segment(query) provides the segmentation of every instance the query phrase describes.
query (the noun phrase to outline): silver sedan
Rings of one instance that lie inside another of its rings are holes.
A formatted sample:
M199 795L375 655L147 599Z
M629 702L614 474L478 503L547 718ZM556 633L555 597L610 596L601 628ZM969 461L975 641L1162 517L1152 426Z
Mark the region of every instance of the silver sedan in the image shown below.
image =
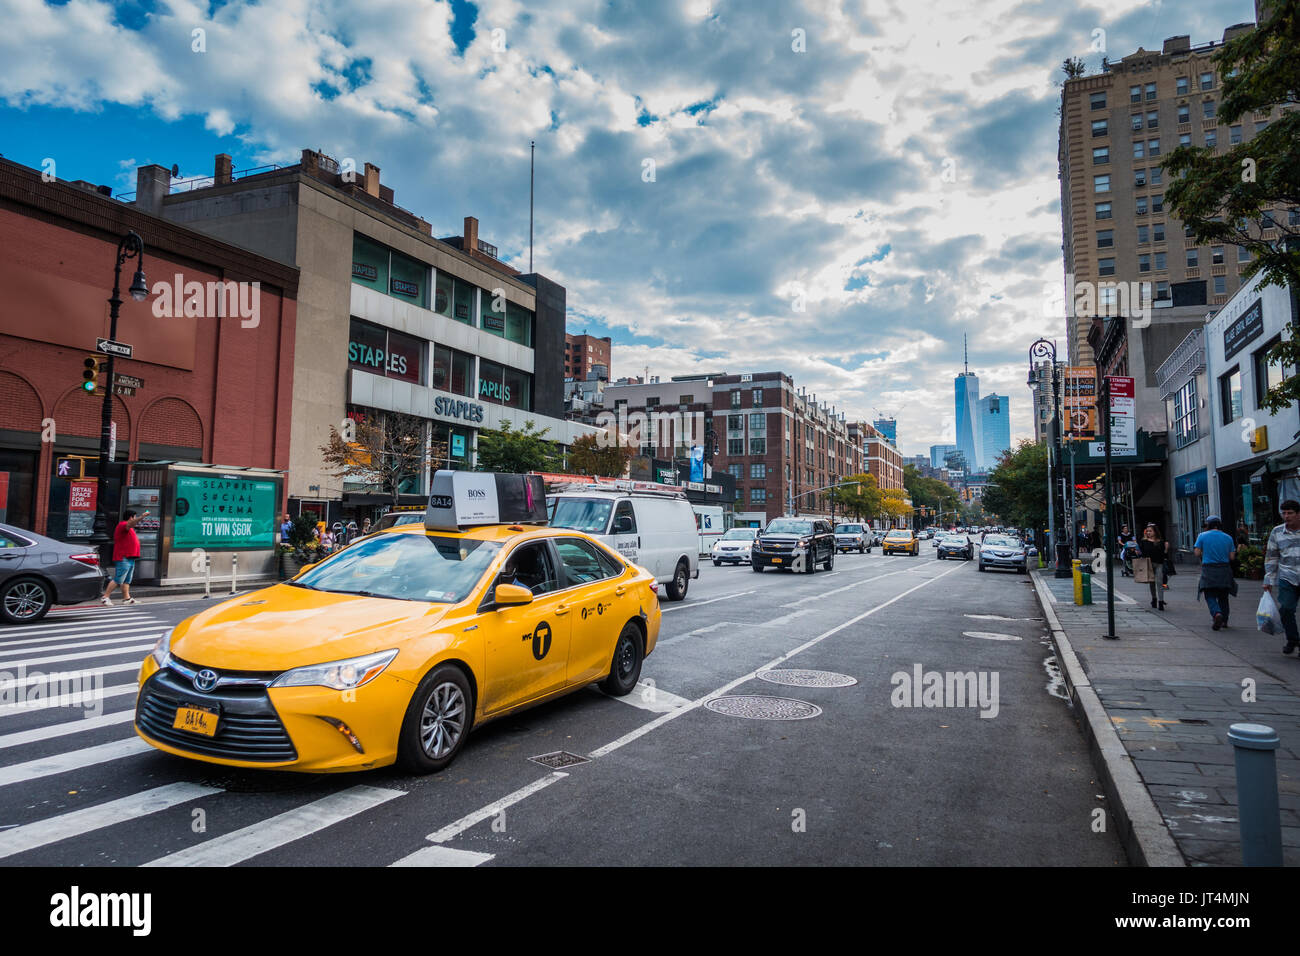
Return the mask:
M98 598L105 585L98 554L90 545L68 544L5 524L0 524L0 621L9 624L24 624L40 620L54 604L78 604Z

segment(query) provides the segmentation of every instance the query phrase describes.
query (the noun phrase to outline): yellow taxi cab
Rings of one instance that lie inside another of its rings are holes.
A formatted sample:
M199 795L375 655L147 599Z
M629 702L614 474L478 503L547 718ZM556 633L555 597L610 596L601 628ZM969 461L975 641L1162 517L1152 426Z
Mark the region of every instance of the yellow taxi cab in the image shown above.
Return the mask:
M887 533L882 542L882 552L886 555L897 553L904 554L919 555L919 542L913 531L904 529L894 529Z
M659 586L652 575L583 533L545 526L545 490L533 476L438 471L424 524L403 524L359 540L286 582L223 603L185 620L164 635L141 666L134 728L147 743L172 754L230 766L321 772L371 769L397 763L409 771L428 774L449 765L477 725L598 682L611 695L626 695L637 685L643 658L654 650L660 627ZM500 500L483 507L495 484ZM507 499L527 498L527 508L514 507Z

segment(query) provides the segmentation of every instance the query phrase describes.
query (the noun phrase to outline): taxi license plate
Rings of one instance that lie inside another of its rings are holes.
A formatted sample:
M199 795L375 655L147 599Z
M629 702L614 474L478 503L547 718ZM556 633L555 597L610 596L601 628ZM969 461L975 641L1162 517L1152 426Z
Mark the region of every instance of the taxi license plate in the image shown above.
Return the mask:
M195 705L183 705L178 708L173 724L173 729L178 729L209 737L215 737L220 712L214 709Z
M772 559L774 564L775 563L782 563L783 559L778 557L776 557Z

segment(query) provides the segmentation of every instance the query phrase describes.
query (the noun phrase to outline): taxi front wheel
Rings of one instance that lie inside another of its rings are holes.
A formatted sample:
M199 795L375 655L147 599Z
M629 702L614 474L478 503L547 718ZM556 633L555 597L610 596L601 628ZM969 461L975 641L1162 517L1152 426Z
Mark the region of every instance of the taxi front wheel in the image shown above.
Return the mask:
M464 673L454 665L444 663L426 675L413 695L404 719L398 749L399 763L410 772L431 773L442 770L454 760L469 732L473 713L472 692Z
M640 631L635 624L628 622L624 627L616 644L609 676L599 685L603 691L612 696L625 696L633 690L638 682L642 664L642 648Z

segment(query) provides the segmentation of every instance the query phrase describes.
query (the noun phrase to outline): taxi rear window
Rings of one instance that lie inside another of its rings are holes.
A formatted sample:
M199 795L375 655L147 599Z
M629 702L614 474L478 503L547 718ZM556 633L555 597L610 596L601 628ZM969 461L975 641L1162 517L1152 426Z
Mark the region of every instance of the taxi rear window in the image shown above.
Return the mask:
M502 547L499 543L441 536L399 533L382 535L360 540L289 583L295 586L327 592L440 603L458 603L470 594Z

